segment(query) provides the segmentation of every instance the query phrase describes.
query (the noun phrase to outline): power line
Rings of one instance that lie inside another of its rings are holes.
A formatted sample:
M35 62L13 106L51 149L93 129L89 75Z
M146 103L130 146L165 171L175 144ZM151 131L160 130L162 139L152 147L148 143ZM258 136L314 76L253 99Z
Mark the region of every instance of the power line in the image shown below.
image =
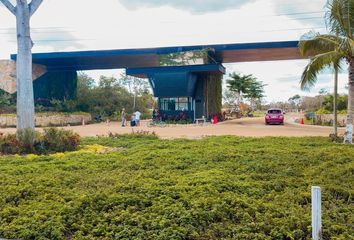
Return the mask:
M325 13L325 11L315 11L311 12L302 12L288 13L273 15L274 16L290 15L299 15L310 14Z
M256 31L259 32L271 32L286 31L292 31L305 30L320 29L326 29L326 27L310 27L306 28L294 28L284 29L270 30L266 30Z
M291 20L302 20L315 19L323 19L323 17L306 17L304 18L294 18Z
M99 39L38 39L40 40L33 39L33 41L34 43L39 42L70 42L87 41L95 41ZM18 42L16 41L8 41L11 42Z
M299 16L299 18L289 18L292 20L301 20L320 19L324 19L324 16L312 16L311 15L316 14L323 14L326 12L324 11L307 11L309 12L303 11L305 12L295 12L285 13L270 15L264 15L258 16L254 18L255 20L260 19L272 17L291 16ZM161 21L158 23L171 24L178 23L178 21ZM302 18L302 15L309 15L311 16L304 16Z
M239 34L244 34L253 33L258 32L256 33L269 32L283 32L292 31L309 30L315 30L326 29L326 27L318 26L317 27L295 28L279 29L261 30L250 31L236 32L231 32L236 35ZM200 33L197 33L193 35L192 34L184 35L183 34L175 35L180 37L183 36L200 36Z
M89 41L98 41L102 39L95 39L89 38L91 39L37 39L39 40L34 39L32 40L36 43L55 42L70 42ZM276 29L264 30L259 30L256 32L280 32L295 31L306 30L325 29L325 27L317 26L315 27L297 28ZM240 34L251 33L253 32L235 32L235 34ZM190 33L188 36L192 36ZM180 36L185 36L183 35L177 35ZM9 41L12 42L17 42L15 41Z
M31 32L31 35L45 34L49 34L64 33L71 33L76 31L51 31L39 32L33 31L35 32ZM16 33L14 32L0 32L0 35L13 35Z
M67 27L31 27L31 29L39 29L37 30L44 29L71 29ZM7 28L0 28L0 30L16 30L16 27L9 27Z
M324 17L322 16L309 16L301 17L304 15L308 15L321 14L326 11L305 11L303 12L296 12L282 13L273 15L269 15L259 16L259 18L269 17L290 16L300 16L299 18L291 18L291 20L302 20L319 19ZM33 27L30 29L34 31L31 33L35 35L38 34L43 34L47 33L52 34L63 32L74 32L70 30L64 30L68 27ZM98 39L40 39L38 40L33 40L36 42L67 42L74 41L72 42L83 41L95 41ZM304 28L294 28L282 29L262 30L256 32L281 32L305 30L318 29L325 29L325 27L320 27ZM292 4L277 4L276 7L298 7L298 4ZM0 28L0 31L15 31L17 29L13 27L14 28ZM5 35L12 34L14 33L0 33L0 35ZM247 32L240 32L236 34L245 33L249 33ZM272 2L270 5L274 5Z
M306 15L310 15L322 13L322 14L326 13L323 11L316 11L312 12L302 12L286 13L277 14L269 15L261 15L260 17L264 18L265 17L274 17L285 16L289 16Z

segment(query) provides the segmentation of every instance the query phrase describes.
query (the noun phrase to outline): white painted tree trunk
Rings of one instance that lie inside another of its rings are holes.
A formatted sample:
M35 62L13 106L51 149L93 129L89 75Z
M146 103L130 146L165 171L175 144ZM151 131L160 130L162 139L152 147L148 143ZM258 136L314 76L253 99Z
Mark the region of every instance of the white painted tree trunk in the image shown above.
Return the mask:
M17 41L18 45L17 64L16 68L17 76L16 82L17 88L17 130L30 129L34 130L34 100L32 76L32 54L31 50L33 45L30 34L30 17L34 14L44 0L32 0L29 4L27 0L16 0L16 7L8 0L0 0L11 13L16 16Z
M349 81L348 85L349 89L348 94L348 109L347 118L346 129L344 137L344 143L348 144L352 144L353 142L353 123L354 103L354 58L351 58L350 62L349 63Z
M17 130L21 130L29 128L34 130L34 96L33 92L32 71L32 54L31 50L33 44L30 35L30 13L28 4L26 0L17 0L16 18L17 28L17 41L18 45L17 66L17 125Z

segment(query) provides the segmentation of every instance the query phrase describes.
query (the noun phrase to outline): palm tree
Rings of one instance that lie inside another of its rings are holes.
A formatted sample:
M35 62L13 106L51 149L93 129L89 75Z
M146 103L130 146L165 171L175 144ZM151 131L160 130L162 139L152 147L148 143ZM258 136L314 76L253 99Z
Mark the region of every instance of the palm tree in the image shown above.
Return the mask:
M254 82L255 78L251 75L244 75L238 74L234 72L229 75L229 79L227 79L227 82L229 90L236 93L236 106L240 108L240 105L242 101L243 95L247 92L250 85L253 80Z
M328 67L334 67L334 69L340 69L341 62L346 61L348 64L349 79L348 84L349 89L348 100L348 111L346 128L346 132L344 138L344 143L352 143L353 128L354 94L354 39L353 35L354 29L354 0L329 0L327 4L326 22L329 33L327 34L314 33L312 32L304 35L299 44L300 53L304 56L311 58L302 75L301 82L301 89L307 89L313 86L316 82L317 75L324 69Z

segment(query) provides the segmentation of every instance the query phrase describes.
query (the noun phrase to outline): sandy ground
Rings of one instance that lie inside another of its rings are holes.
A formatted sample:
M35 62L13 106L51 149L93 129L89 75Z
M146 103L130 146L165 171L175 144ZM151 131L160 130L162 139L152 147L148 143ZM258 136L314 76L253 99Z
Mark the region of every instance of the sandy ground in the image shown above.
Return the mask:
M154 132L162 138L188 138L192 139L201 138L205 136L211 136L230 135L254 137L275 136L294 136L298 137L305 136L329 136L332 130L332 127L309 126L292 123L291 118L286 121L285 125L265 125L264 122L263 117L259 118L247 118L231 120L214 125L210 124L200 125L191 124L189 125L169 125L165 127L148 127L148 121L142 121L141 126L139 127L121 127L119 122L101 123L82 126L75 126L65 127L63 128L72 130L83 136L88 136L107 135L109 132L114 133L131 133L134 131L145 131ZM15 128L8 128L4 129L0 129L0 132L4 133L15 132ZM339 129L340 134L344 134L344 129Z

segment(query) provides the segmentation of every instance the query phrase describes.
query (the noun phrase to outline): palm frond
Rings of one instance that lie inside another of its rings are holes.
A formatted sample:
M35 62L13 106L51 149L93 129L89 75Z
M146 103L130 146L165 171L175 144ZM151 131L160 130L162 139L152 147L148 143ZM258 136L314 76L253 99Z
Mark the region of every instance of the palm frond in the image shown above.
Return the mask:
M332 34L349 37L349 38L353 38L354 28L354 0L331 0L327 2L326 23L327 27Z
M301 78L300 85L302 90L308 90L314 86L317 80L317 77L319 73L327 67L329 67L333 66L337 68L340 68L340 62L343 57L343 56L336 51L330 51L332 52L328 52L321 54L319 54L312 58L310 60L309 64L306 66Z
M343 37L341 38L340 39L340 45L338 49L337 50L341 52L342 52L342 54L346 55L348 59L352 56L353 56L354 52L354 40L347 37Z
M299 48L301 55L306 57L324 53L332 51L336 49L340 46L341 41L340 41L339 37L333 35L327 34L322 34L311 32L308 33L304 35L303 35L299 42Z

